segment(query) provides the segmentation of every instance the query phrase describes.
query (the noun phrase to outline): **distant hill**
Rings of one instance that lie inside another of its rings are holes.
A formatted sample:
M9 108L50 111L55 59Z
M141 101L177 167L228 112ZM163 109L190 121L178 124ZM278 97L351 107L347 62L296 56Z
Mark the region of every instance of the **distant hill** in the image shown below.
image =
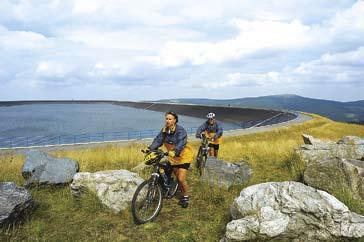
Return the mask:
M158 100L158 102L184 103L195 104L233 106L256 108L283 109L308 112L322 115L338 121L358 123L364 123L364 100L362 100L351 102L343 102L319 99L308 98L292 94L286 94L282 95L276 95L244 98L220 100L216 99L170 99Z

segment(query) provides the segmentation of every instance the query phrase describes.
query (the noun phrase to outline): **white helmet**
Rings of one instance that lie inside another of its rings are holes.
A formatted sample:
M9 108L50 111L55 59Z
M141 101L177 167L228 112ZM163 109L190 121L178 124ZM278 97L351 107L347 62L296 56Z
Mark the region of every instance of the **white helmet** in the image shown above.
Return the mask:
M209 119L214 119L215 117L215 113L208 113L206 117Z

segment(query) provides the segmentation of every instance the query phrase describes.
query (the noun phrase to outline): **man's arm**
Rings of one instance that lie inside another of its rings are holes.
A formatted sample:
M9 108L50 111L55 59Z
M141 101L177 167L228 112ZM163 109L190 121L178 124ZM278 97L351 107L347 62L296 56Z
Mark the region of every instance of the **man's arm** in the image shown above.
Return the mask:
M196 134L196 138L201 138L201 134L205 131L207 127L206 128L206 123L204 123L197 129Z
M219 138L221 137L223 133L223 129L221 124L218 122L216 123L217 129L216 135L218 139Z
M175 147L175 156L178 157L179 157L180 154L183 149L186 146L187 142L187 132L183 129L181 129L177 132L179 132L178 135L177 143Z
M163 133L161 130L160 132L154 139L152 143L148 148L151 150L155 150L160 147L163 143Z

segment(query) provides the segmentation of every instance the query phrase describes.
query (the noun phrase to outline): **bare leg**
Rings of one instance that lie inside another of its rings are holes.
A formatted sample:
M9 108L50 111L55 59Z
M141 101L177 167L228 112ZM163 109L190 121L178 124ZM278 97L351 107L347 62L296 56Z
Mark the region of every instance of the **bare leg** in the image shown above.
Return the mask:
M186 180L186 176L187 170L182 168L172 168L174 169L174 173L176 176L180 186L182 194L182 196L188 196L188 186Z
M214 156L214 148L210 147L209 152L209 156Z
M218 154L218 150L214 150L214 157L216 157L217 159Z

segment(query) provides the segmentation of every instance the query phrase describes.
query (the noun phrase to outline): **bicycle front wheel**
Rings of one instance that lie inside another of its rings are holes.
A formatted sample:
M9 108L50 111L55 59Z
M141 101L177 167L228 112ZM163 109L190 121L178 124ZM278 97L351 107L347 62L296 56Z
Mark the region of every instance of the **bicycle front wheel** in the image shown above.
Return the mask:
M207 155L205 154L203 155L201 155L200 160L199 172L200 176L202 176L204 171L204 169L206 165Z
M203 154L202 148L200 145L198 153L196 157L196 164L195 164L197 169L199 169L201 165Z
M141 224L146 223L151 221L157 217L162 207L162 189L159 183L154 183L148 180L140 184L136 190L133 197L132 202L132 213L134 220L137 224Z

